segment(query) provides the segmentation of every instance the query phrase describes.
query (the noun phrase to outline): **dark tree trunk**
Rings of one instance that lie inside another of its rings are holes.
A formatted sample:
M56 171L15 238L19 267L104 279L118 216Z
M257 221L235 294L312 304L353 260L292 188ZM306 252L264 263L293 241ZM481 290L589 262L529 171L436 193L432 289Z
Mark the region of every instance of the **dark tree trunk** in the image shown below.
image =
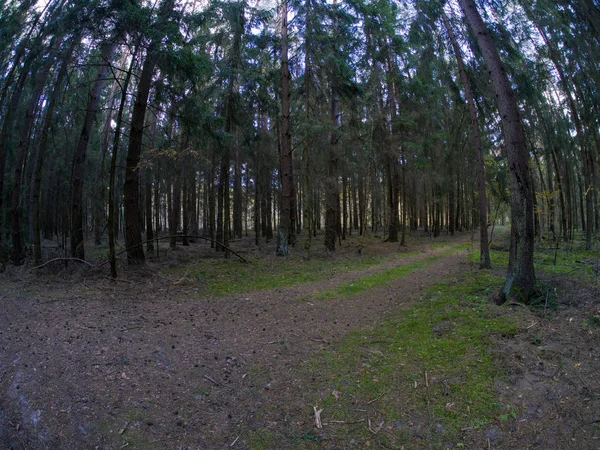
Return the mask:
M281 24L281 73L282 83L281 106L281 129L279 143L281 197L280 208L280 229L278 235L277 253L285 255L288 253L288 244L293 244L295 237L295 201L293 167L292 140L290 121L290 85L291 75L289 70L288 51L288 9L287 0L283 0L281 4L280 16Z
M126 165L124 189L125 223L125 240L128 263L132 265L143 263L145 258L142 242L142 233L139 220L140 203L139 192L139 166L141 155L145 117L155 64L154 49L152 45L148 50L139 81L135 103L133 108Z
M102 45L101 56L101 65L97 71L94 83L89 95L85 116L76 151L73 163L73 171L71 187L72 194L71 203L71 252L72 256L80 259L85 259L84 236L84 209L83 196L86 156L94 120L99 109L100 95L104 85L109 64L111 60L115 47L114 42L108 42Z
M524 132L521 121L518 105L503 64L496 48L494 41L475 6L473 0L459 0L460 5L485 60L496 96L503 127L504 141L507 150L512 192L511 215L511 239L508 271L505 284L498 301L515 297L527 303L534 289L535 277L533 261L534 243L533 202L533 188L528 166L528 157Z
M31 96L20 131L19 144L18 143L15 171L11 196L11 221L12 243L12 252L11 259L14 264L18 265L22 264L25 257L22 241L21 218L21 186L23 173L25 162L29 152L30 140L37 107L49 74L50 70L54 63L54 57L52 53L55 49L53 43L50 47L50 53L47 60L42 69L37 75Z
M328 173L325 185L325 196L326 200L325 205L326 212L325 217L325 247L330 251L335 251L336 234L337 224L337 216L336 212L339 207L339 189L337 175L338 150L339 142L338 132L339 124L338 102L336 84L336 80L332 78L330 117L332 128L330 139L328 162Z
M118 234L118 227L117 227L119 211L116 202L115 182L117 166L118 153L121 137L121 128L123 120L124 109L127 102L127 94L129 83L131 79L137 53L137 49L133 55L131 63L125 79L121 86L121 97L115 125L115 133L113 138L109 178L109 198L108 225L109 256L111 271L111 277L117 278L116 258L115 245Z
M65 54L56 78L54 82L54 87L48 103L40 135L40 141L34 176L33 213L34 239L34 257L36 265L41 264L41 234L40 211L40 206L42 175L42 170L44 163L53 116L58 101L62 93L62 84L65 79L75 46L79 43L76 36L71 45Z
M478 116L470 85L470 80L467 74L458 42L447 17L442 7L441 12L444 23L449 35L450 39L457 61L461 81L464 91L469 111L470 118L474 152L475 152L475 164L478 199L479 222L480 232L480 269L490 268L491 264L489 251L487 223L487 200L485 186L485 168L483 158L483 148L479 129Z

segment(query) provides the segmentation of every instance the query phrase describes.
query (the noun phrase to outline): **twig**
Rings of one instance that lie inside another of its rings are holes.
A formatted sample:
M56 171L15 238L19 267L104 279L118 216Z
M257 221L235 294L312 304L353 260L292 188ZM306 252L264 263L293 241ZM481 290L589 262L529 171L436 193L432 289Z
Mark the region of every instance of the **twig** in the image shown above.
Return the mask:
M375 402L384 396L387 392L384 392L377 397L367 402L366 405L369 405Z
M428 374L426 370L425 373L425 380L426 388L429 388L428 379Z
M230 448L231 446L232 448L239 439L239 435L230 445Z
M327 344L327 341L318 339L310 338L311 337L307 338L311 341L320 343L324 343Z
M384 422L382 421L375 430L371 427L371 422L369 417L368 422L368 428L373 434L377 434L382 428L384 424Z
M319 429L322 429L322 425L321 418L320 416L323 410L324 409L318 409L317 406L313 406L316 427Z
M324 424L354 424L361 423L365 421L364 417L363 419L358 420L354 421L345 421L335 420L331 420Z
M219 383L209 376L208 375L204 375L204 378L214 384L218 386L219 386Z
M62 257L60 258L55 258L44 263L40 265L34 267L30 270L34 270L42 268L52 263L60 261L76 261L87 265L90 267L94 267L93 265L83 259L71 257Z

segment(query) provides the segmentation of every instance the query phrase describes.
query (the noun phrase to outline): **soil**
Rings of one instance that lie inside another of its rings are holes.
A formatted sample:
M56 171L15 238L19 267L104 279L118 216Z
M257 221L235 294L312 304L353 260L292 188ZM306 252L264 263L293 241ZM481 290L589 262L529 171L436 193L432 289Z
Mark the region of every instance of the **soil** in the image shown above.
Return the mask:
M0 448L22 449L129 448L209 449L249 447L248 435L263 429L299 431L315 426L312 405L306 403L305 391L318 383L301 367L351 331L373 325L393 312L419 301L424 288L434 282L456 278L478 269L465 261L465 252L444 256L396 281L351 297L312 301L310 295L378 270L423 259L444 249L422 236L407 249L420 253L407 257L397 244L369 242L362 253L391 255L385 263L359 271L334 273L322 281L214 298L203 294L196 281L169 274L165 269L198 258L219 258L206 243L194 243L188 248L163 253L160 260L151 261L142 268L121 267L121 278L116 282L107 278L108 267L50 265L40 270L10 267L0 278L0 300L4 311L0 319ZM465 441L472 448L600 449L600 326L584 323L600 313L599 291L568 278L553 278L560 306L542 316L517 305L506 308L529 324L514 340L497 339L493 353L505 374L497 384L499 398L519 411L517 418L465 431ZM240 254L274 258L274 246L255 247L249 238L231 244ZM344 258L357 257L356 241L342 246L335 256L322 254L315 257ZM328 441L322 430L321 448L348 448L348 443ZM473 238L465 234L447 240L447 246ZM280 442L274 448L294 447L294 442Z

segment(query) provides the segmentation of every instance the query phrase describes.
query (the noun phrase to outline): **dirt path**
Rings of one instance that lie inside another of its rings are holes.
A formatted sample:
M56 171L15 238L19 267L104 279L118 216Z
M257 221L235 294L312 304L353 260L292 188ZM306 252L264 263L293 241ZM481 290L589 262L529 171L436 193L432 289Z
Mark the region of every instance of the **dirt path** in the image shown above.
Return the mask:
M398 309L418 298L423 287L465 269L463 253L444 256L382 288L371 289L356 296L315 301L297 299L372 273L431 256L430 252L404 258L398 258L361 271L337 274L331 279L289 287L218 298L194 298L192 289L177 288L156 277L149 278L124 294L120 286L107 288L108 282L89 282L61 291L49 286L46 292L0 294L5 313L0 319L0 388L5 395L0 414L0 444L33 448L118 448L126 444L136 448L225 448L235 441L234 448L246 448L244 437L248 431L274 427L293 427L310 419L311 405L298 404L304 381L299 366L352 330L364 327L382 319L390 309Z

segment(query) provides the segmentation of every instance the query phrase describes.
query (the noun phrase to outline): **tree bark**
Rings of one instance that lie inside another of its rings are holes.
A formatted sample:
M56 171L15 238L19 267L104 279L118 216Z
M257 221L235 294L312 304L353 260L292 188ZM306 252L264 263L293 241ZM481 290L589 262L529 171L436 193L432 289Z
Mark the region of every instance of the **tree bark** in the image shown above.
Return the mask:
M491 267L491 264L489 251L487 223L487 200L485 186L485 168L483 158L483 148L479 128L478 116L477 111L470 86L470 80L466 70L458 42L447 16L442 7L441 12L443 21L448 33L455 55L468 107L471 124L472 137L475 156L476 181L477 185L479 216L480 238L480 269L486 269Z
M154 46L151 46L148 50L139 81L136 98L133 109L125 173L124 192L125 220L125 242L127 250L127 260L130 265L140 264L145 261L143 246L139 245L142 241L142 236L139 218L140 205L139 190L139 166L141 155L145 117L155 64Z
M486 63L495 93L503 127L504 141L507 150L512 192L511 213L511 235L509 261L506 282L497 301L503 302L508 298L516 298L527 303L534 289L535 275L533 262L534 242L533 203L533 188L528 166L528 157L524 132L516 99L493 39L472 0L459 0L461 8Z
M21 192L22 174L27 156L29 151L32 129L35 117L35 113L47 79L51 69L54 64L54 57L53 53L57 44L56 39L53 39L47 59L41 71L37 74L33 89L25 115L24 122L21 124L13 184L11 195L11 217L12 251L11 259L14 265L21 265L25 257L22 241L21 228Z
M282 85L281 108L281 129L279 143L281 198L280 207L280 221L278 237L277 254L288 255L288 244L294 243L295 229L295 203L292 148L291 143L292 139L290 121L290 83L291 77L288 58L288 0L282 0L280 12L281 28L281 71Z
M115 181L117 165L118 151L120 143L122 122L125 106L127 102L127 93L132 74L136 62L137 49L133 54L131 63L125 79L121 86L122 91L115 126L115 132L113 138L109 176L108 225L107 223L109 247L109 255L111 274L113 278L117 277L115 242L118 235L118 230L116 226L118 219L118 212L115 204L116 200Z
M66 78L69 64L76 46L79 44L79 38L74 36L72 44L66 52L55 80L53 90L49 100L40 134L40 141L34 176L33 211L34 235L34 259L37 266L41 263L41 235L40 212L40 206L42 175L42 169L44 164L45 156L48 144L49 135L55 108L62 93L62 86L63 82Z
M83 217L84 213L83 202L83 196L86 156L94 120L99 109L100 95L105 84L106 73L116 45L112 42L107 42L102 45L101 54L101 66L98 68L92 88L89 94L84 120L73 162L73 171L71 187L72 194L71 199L71 256L85 261L85 255L83 225Z

